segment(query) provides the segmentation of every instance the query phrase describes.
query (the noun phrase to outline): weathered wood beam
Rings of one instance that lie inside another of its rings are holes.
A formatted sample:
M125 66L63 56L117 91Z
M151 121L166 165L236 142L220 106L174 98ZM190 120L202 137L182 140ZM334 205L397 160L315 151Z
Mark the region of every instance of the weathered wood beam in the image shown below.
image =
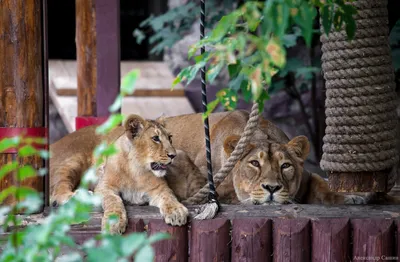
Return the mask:
M76 0L76 32L78 92L77 90L78 108L78 116L76 122L77 129L84 126L80 121L88 122L87 117L98 117L104 120L109 114L108 108L112 104L119 93L120 87L120 19L119 0L110 1L106 0ZM89 124L95 124L90 122Z
M42 10L43 4L42 0L22 1L3 0L0 6L0 115L1 138L21 135L25 132L31 136L42 137L46 136L46 130L44 127L43 74L42 17ZM0 154L0 167L7 163L16 160L23 164L29 164L37 169L43 167L43 160L38 156L22 158L18 158L16 154L17 150L13 149L5 153ZM22 185L34 188L39 192L43 192L43 177L30 177L21 183ZM3 178L0 182L0 191L12 185L17 185L15 174L11 173ZM17 200L9 198L3 203L8 204L14 204Z
M97 71L96 31L96 23L95 0L76 0L76 39L77 61L77 86L78 116L97 116L96 107Z

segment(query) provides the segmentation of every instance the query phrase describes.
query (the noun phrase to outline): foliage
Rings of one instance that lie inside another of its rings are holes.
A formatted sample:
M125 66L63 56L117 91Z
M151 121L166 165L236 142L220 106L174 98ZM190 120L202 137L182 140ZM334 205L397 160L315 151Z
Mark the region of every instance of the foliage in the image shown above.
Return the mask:
M354 37L356 26L353 17L357 10L345 0L269 0L267 1L247 1L242 5L223 16L221 18L203 40L199 41L192 46L188 52L188 59L194 58L194 64L182 69L174 81L173 86L179 83L189 84L195 77L198 72L202 67L207 66L206 79L209 84L213 82L222 69L228 68L230 80L228 86L218 93L216 100L210 102L207 107L206 117L220 103L228 110L234 110L239 97L248 102L258 102L260 111L269 95L264 86L271 86L273 77L278 73L283 74L287 64L285 49L295 45L298 37L302 37L309 48L314 32L313 23L319 9L324 30L327 35L332 29L338 30L344 27L350 40ZM147 20L143 23L151 26L156 33L152 40L158 41L157 50L167 46L169 35L162 36L160 28L164 25L174 26L174 16L168 13L163 15L161 20L156 20L158 25L154 27L154 17ZM307 74L316 69L297 69L298 74ZM207 48L203 55L197 52L203 47ZM185 19L181 13L180 21ZM201 6L196 6L198 13ZM195 8L191 2L191 9Z
M399 71L400 67L400 19L399 19L391 30L389 38L391 47L392 49L392 54L394 65L395 71Z
M97 206L101 205L101 200L98 196L89 194L88 187L90 183L96 182L96 168L102 163L104 158L117 152L113 144L102 143L93 152L97 160L95 164L86 171L76 194L66 204L51 212L40 224L32 224L21 228L22 217L37 212L43 204L41 195L32 188L20 186L24 180L39 175L46 175L46 169L35 170L31 165L20 165L17 160L3 166L0 170L0 180L13 171L16 175L17 184L11 186L0 193L1 202L7 197L14 197L18 200L16 205L10 206L3 206L0 210L3 232L11 232L3 241L2 252L0 256L0 261L54 261L57 257L61 261L83 261L82 254L87 255L86 261L126 261L133 253L136 261L153 261L154 254L151 244L157 241L168 238L168 234L161 233L152 235L148 238L145 233L135 233L124 235L111 235L107 230L87 241L81 246L77 246L71 237L67 234L73 224L88 222L90 212ZM21 137L5 138L0 143L0 153L10 148L18 148L18 158L26 157L39 156L46 159L50 157L48 151L36 149L32 144L45 144L46 140L42 139ZM103 134L107 133L114 127L120 124L123 116L117 112L121 106L122 97L128 94L132 94L135 83L140 71L134 70L124 78L120 94L110 109L112 114L104 124L98 127L96 131ZM61 246L67 246L79 251L60 257ZM116 222L117 217L109 223ZM16 215L21 213L25 215Z

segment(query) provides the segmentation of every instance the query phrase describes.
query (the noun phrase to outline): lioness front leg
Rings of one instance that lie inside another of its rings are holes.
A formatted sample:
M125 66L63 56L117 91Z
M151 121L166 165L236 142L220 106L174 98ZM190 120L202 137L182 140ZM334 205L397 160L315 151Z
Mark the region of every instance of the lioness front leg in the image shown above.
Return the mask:
M328 192L327 194L326 192L323 201L324 204L337 204L354 205L352 204L358 205L363 204L367 204L367 202L365 198L361 196L357 195L349 194L342 194L334 192Z
M116 190L110 189L111 188L99 187L101 188L96 188L95 193L100 195L102 198L102 205L104 214L102 220L102 230L105 230L108 221L110 216L115 214L119 218L117 223L111 224L109 230L111 234L120 234L124 233L127 225L127 218L126 211L124 206L123 201Z
M150 200L149 204L158 207L166 223L175 226L179 226L183 225L187 223L187 217L189 213L187 208L182 204L178 201L171 189L167 185L165 181L165 187L161 185L148 193ZM159 192L160 188L163 188L162 192Z

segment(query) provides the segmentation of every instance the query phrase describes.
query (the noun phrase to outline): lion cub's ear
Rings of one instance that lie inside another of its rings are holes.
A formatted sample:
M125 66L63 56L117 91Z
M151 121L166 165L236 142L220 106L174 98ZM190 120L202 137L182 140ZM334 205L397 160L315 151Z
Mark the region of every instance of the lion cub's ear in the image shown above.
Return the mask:
M288 145L293 148L297 155L304 160L307 158L310 151L310 145L307 137L305 136L297 136L288 142Z
M237 135L231 135L225 139L224 144L223 143L224 150L228 157L229 157L234 150L241 137ZM248 144L245 150L244 154L245 154L255 147L251 144Z
M166 117L164 113L162 115L158 117L155 121L156 121L162 125L163 126L167 125L166 124Z
M145 125L146 121L141 117L138 115L132 114L127 117L127 118L124 125L126 133L128 137L129 138L133 138L137 136L143 129Z

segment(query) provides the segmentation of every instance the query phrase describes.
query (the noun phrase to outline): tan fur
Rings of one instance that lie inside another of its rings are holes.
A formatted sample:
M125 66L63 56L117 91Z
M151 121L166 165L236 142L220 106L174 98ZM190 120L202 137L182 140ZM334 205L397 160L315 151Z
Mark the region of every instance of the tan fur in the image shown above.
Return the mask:
M274 203L280 203L293 202L297 192L307 196L299 200L303 203L320 203L327 204L350 203L365 203L361 196L339 194L330 192L326 181L316 174L309 174L303 167L303 161L307 157L309 149L309 141L304 137L298 137L290 141L283 131L267 120L261 118L258 129L252 137L246 151L231 173L217 189L220 202L229 204L246 203L262 204L267 203L268 192L261 184L270 183L274 186L280 183L284 184ZM176 192L182 188L194 177L201 177L206 181L207 169L205 154L204 132L201 114L190 114L181 116L166 118L166 126L175 138L173 143L176 148L185 152L190 161L176 162L176 168L174 172L169 172L167 176L170 187ZM238 110L232 112L214 113L209 116L212 149L211 151L214 174L223 166L243 132L249 116L247 112ZM278 182L282 180L282 175L277 167L278 163L287 160L292 163L292 170L289 175L291 179L289 183ZM249 160L257 160L263 163L260 171L249 164ZM185 193L190 196L197 192L204 184L199 183L191 188L191 192ZM169 181L170 177L174 177L181 173L179 185ZM192 178L184 180L184 174L189 172ZM307 181L302 181L303 174Z
M159 208L167 224L182 225L186 223L188 211L177 199L164 178L166 171L165 166L170 165L173 161L176 151L172 145L170 135L164 125L162 120L155 121L143 119L136 115L130 115L125 122L124 126L117 127L104 137L95 133L96 126L92 126L81 129L66 136L49 147L52 157L50 163L50 185L51 203L56 204L63 204L72 196L82 177L83 173L94 161L92 153L96 146L100 144L102 140L115 143L118 153L107 158L104 166L104 170L98 173L98 183L93 186L96 194L102 195L104 215L102 223L103 230L109 216L116 213L120 218L118 223L112 225L110 229L112 233L123 233L126 227L127 219L123 200L135 204L141 204L148 203ZM158 166L150 164L154 162L159 163ZM160 141L154 141L156 135Z

